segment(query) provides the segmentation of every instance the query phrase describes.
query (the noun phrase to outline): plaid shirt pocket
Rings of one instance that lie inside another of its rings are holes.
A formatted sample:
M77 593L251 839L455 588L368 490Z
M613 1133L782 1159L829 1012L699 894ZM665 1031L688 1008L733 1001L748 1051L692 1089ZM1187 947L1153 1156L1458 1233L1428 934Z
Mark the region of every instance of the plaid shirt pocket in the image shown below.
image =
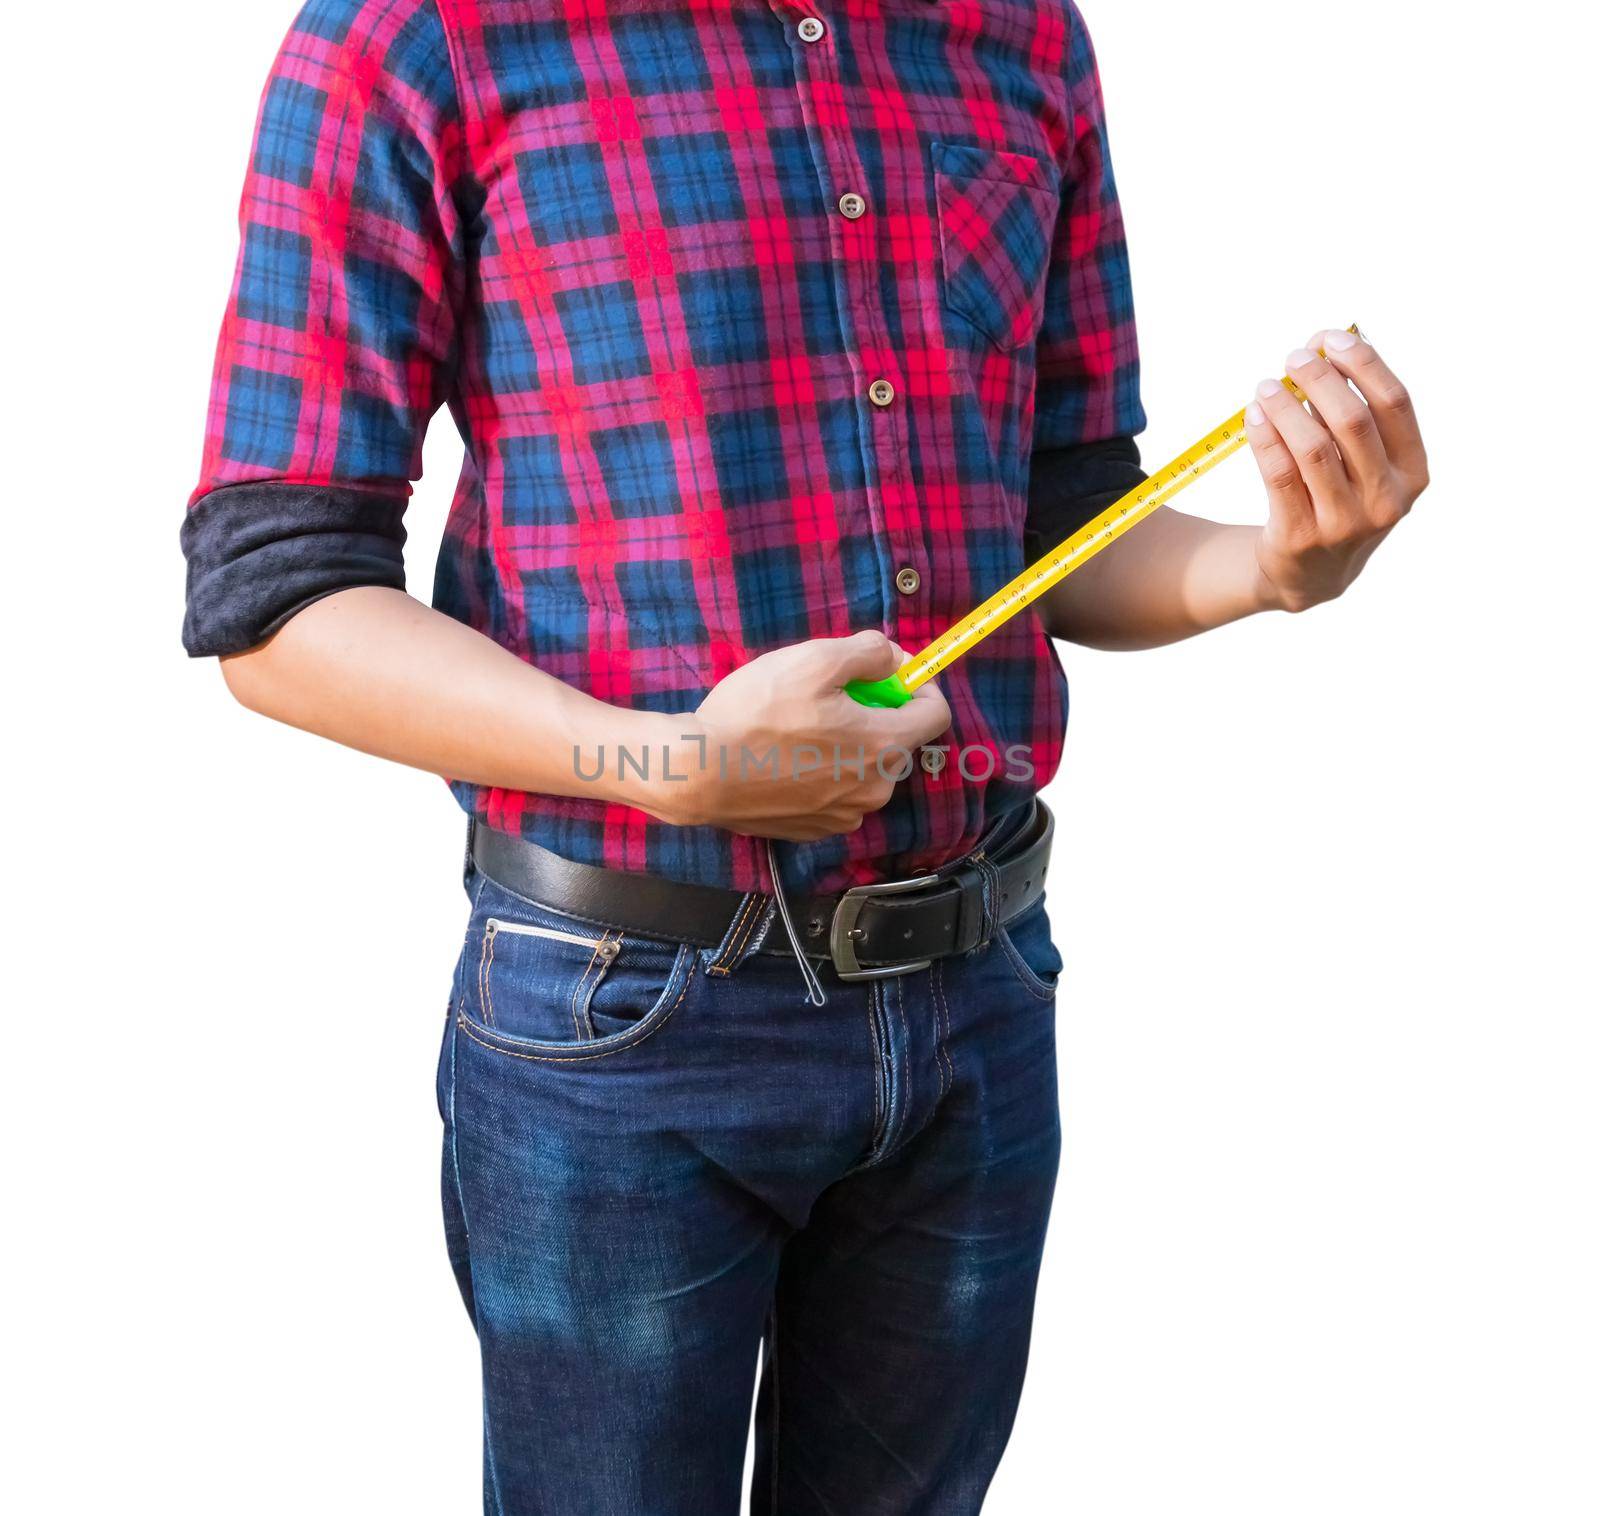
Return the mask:
M1060 201L1060 184L1055 169L1041 160L1019 152L935 142L932 149L945 307L981 331L1000 351L1012 351L1030 344L1039 332L1044 312L1045 280Z

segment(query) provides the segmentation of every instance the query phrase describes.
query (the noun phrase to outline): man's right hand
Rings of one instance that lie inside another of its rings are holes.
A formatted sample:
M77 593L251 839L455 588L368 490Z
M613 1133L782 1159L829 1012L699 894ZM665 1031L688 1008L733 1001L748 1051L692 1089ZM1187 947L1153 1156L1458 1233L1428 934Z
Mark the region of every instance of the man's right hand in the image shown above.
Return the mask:
M745 835L806 842L858 830L865 816L883 806L915 760L918 748L949 728L950 712L943 695L931 684L918 688L909 704L896 710L863 707L843 692L847 681L885 679L904 662L904 653L880 631L864 631L846 638L814 640L764 654L730 674L711 691L688 724L678 769L689 766L692 781L665 787L663 819L682 825L714 825Z

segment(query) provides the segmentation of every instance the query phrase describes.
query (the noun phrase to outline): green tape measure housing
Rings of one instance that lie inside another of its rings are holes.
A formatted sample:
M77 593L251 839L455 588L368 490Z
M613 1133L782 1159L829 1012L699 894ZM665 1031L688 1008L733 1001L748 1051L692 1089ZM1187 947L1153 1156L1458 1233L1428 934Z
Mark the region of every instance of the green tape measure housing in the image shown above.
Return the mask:
M845 687L845 692L858 703L871 708L899 708L909 703L914 697L902 682L899 675L895 674L877 681L852 680Z

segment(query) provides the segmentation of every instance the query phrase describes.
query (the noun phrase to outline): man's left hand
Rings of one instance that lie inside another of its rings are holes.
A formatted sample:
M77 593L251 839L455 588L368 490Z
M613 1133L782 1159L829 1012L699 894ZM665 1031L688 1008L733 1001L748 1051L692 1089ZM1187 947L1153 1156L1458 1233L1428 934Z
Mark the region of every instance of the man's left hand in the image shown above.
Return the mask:
M1249 440L1269 493L1269 519L1255 547L1264 603L1294 612L1337 597L1353 582L1376 547L1405 515L1428 484L1428 465L1418 423L1407 389L1367 342L1341 330L1320 332L1287 359L1289 375L1311 402L1309 411L1278 380L1264 381L1246 415Z

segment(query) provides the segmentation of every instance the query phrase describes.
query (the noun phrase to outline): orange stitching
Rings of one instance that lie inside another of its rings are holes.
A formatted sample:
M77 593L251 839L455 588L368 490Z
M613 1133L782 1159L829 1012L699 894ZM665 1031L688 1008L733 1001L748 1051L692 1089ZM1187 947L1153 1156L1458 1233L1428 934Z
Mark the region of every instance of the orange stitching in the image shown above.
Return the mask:
M723 963L731 947L732 934L739 924L750 904L750 897L746 896L732 921L716 959L708 968L707 973L726 974Z
M716 962L709 966L707 972L716 974L720 977L727 977L731 970L725 966L728 959L736 953L733 937L741 923L752 910L760 897L753 893L746 896L730 926L723 949L719 954Z
M761 904L765 897L758 894L752 894L751 901L754 908L751 913L749 921L734 953L735 957L739 956L750 939L763 915Z
M588 963L574 986L570 1002L570 1007L575 1033L580 1041L584 1040L585 1034L578 1013L578 998L591 970L594 968L602 948L610 938L608 930L595 945Z
M487 1049L506 1056L528 1061L563 1063L597 1060L638 1046L662 1027L681 1005L693 980L694 972L692 963L677 999L648 1029L631 1041L600 1052L562 1056L533 1054L515 1051L486 1040L475 1031L470 1021L458 1010L457 1025L468 1037Z
M730 957L737 958L754 929L759 917L761 896L753 892L747 898L748 910L743 931L740 935L738 942L731 948Z

